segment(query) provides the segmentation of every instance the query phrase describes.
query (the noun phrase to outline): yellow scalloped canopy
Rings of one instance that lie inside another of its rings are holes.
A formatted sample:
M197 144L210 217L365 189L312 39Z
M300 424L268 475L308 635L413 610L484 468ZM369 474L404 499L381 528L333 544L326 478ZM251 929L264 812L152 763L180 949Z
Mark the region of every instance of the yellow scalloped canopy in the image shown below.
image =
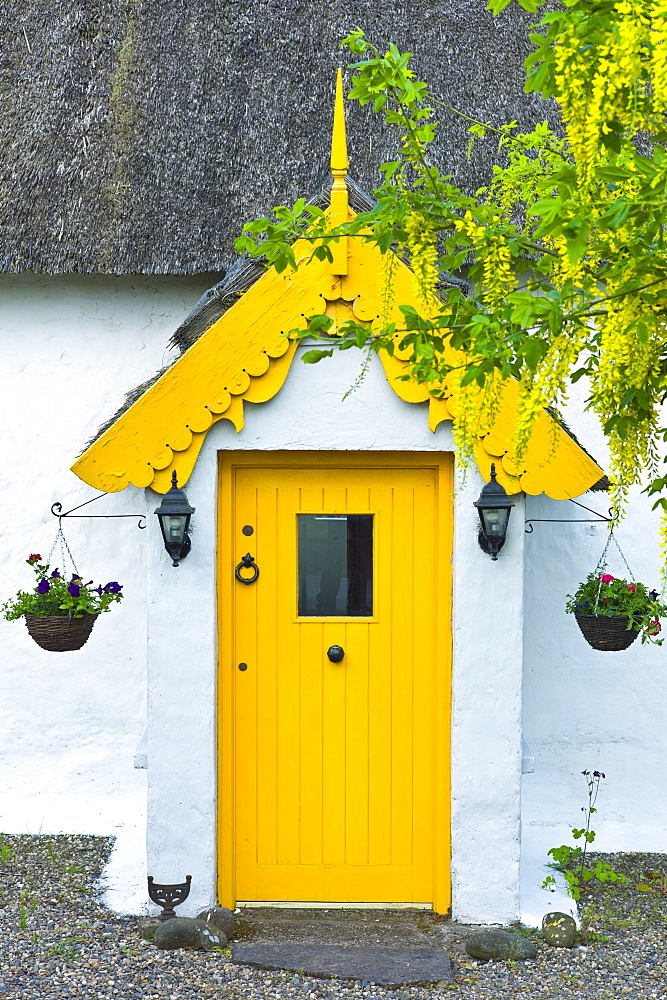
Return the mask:
M244 425L244 403L266 402L280 390L295 354L296 343L288 338L289 331L303 326L303 317L326 312L334 321L333 331L349 317L371 322L381 315L382 256L376 247L345 236L332 244L333 262L312 262L293 273L278 275L273 268L265 273L210 329L81 455L71 468L83 481L104 492L117 492L131 484L164 493L170 488L173 470L181 487L188 481L209 428L222 418L232 421L238 433ZM522 491L563 499L580 496L605 474L546 412L540 414L524 459L517 463L512 443L517 413L518 386L508 381L494 423L479 440L474 453L482 476L489 481L491 463L495 461L498 480L510 494ZM341 71L337 77L331 158L332 184L329 221L334 226L354 217L349 208L345 176L348 164ZM448 389L446 399L437 399L413 380L404 381L408 362L397 353L392 358L385 353L380 355L391 388L406 402L428 402L430 430L456 415L457 393ZM412 272L399 260L394 270L395 302L416 307ZM309 256L311 246L303 241L295 245L296 260ZM402 315L396 306L391 317L400 328Z
M285 334L303 325L303 317L326 311L334 320L334 327L351 316L369 322L381 313L382 256L376 248L357 239L348 239L346 275L334 274L328 262L313 262L292 273L279 275L272 269L266 272L184 355L84 452L71 468L86 483L104 492L118 492L130 484L166 493L174 469L181 487L188 481L208 430L217 420L230 419L238 432L243 426L244 402L259 403L269 400L282 388L297 346ZM545 494L558 500L580 496L604 476L604 472L545 411L540 415L525 457L517 463L512 443L517 411L518 384L508 380L495 423L479 440L474 454L482 476L489 481L491 462L495 462L499 480L509 493ZM442 400L434 399L423 385L399 379L408 370L405 360L384 354L380 356L390 385L400 398L411 403L429 402L429 426L434 432L441 421L452 419L456 412L456 393ZM395 270L396 302L416 305L410 270L399 261ZM311 252L306 243L296 245L297 258Z

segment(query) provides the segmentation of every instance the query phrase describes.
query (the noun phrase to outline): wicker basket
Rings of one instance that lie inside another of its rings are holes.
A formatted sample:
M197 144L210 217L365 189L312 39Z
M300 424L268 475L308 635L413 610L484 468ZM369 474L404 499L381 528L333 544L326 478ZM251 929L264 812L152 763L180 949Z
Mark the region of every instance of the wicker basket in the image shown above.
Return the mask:
M33 640L42 648L49 651L70 651L80 649L88 639L98 614L87 614L79 618L64 616L40 616L25 614L25 620L28 631Z
M595 649L606 651L619 651L628 648L635 640L639 634L638 630L628 628L628 616L616 616L612 617L597 615L588 615L575 613L575 617L582 633L587 642Z

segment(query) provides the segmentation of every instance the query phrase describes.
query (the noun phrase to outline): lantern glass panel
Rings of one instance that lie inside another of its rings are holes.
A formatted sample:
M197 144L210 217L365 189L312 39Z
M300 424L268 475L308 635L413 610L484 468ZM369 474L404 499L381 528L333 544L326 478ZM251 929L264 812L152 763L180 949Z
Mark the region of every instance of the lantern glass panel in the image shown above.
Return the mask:
M481 509L480 514L487 537L496 537L504 535L507 530L507 526L510 512L510 508L497 508L493 509Z
M496 508L489 510L484 510L480 511L484 525L484 530L487 535L501 535L507 530L507 522L509 515L509 508L501 509Z
M184 533L185 516L181 515L171 515L166 518L167 524L167 531L169 542L177 542L182 541Z

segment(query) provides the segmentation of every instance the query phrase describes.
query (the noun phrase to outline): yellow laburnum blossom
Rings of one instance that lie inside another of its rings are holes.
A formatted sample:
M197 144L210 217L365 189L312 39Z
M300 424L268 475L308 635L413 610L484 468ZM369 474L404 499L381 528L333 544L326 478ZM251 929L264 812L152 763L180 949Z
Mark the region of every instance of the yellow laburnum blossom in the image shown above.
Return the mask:
M563 32L554 48L555 68L555 79L558 92L557 99L561 107L568 140L576 162L584 161L585 128L586 124L590 76L592 67L591 60L580 51L582 46L574 25L570 25Z
M662 559L662 569L661 573L663 584L663 592L667 585L667 510L663 510L661 515L660 532L660 547Z
M664 111L667 104L667 0L659 0L652 5L651 20L651 32L650 36L652 45L651 69L655 104L657 112Z
M586 268L591 266L590 254L573 264L569 259L567 241L563 236L542 239L544 245L557 253L559 257L552 257L549 276L555 288L562 288L567 280L571 280L574 285L584 285Z
M642 421L630 421L620 429L614 425L608 433L611 461L610 475L614 483L613 500L616 507L623 508L631 485L641 482L647 470L652 476L658 475L656 437L659 424L658 415L659 400L654 387L658 382L657 375L667 333L667 329L650 314L650 309L639 296L627 295L609 304L606 315L600 322L600 355L599 364L592 378L591 405L602 421L607 421L610 415L623 413L627 405L625 401L628 393L635 390L643 395L643 408L649 413ZM639 323L643 324L643 335L639 337Z
M569 373L581 351L586 331L582 327L567 329L554 340L538 369L531 379L524 375L520 385L519 410L514 442L517 458L521 458L525 453L529 443L535 421L542 410L549 405L562 405L566 400L569 381ZM557 441L557 423L553 421L553 444L555 449Z
M468 368L463 365L450 373L446 379L446 389L455 399L456 413L453 430L458 453L457 460L463 468L472 463L474 446L480 438L490 431L498 413L504 383L498 373L487 376L484 387L480 387L476 382L463 386L461 384Z
M581 45L576 25L572 24L564 31L555 47L555 78L559 93L556 98L561 106L569 142L583 182L588 182L592 168L602 149L602 136L609 128L609 122L616 117L628 135L636 135L640 130L652 129L652 105L646 90L645 75L651 68L651 58L666 61L660 49L665 34L654 34L646 0L620 0L608 14L608 29L595 47ZM666 0L657 0L650 12L652 16L660 16ZM657 21L659 32L665 31ZM657 45L657 53L650 56Z
M424 317L430 319L439 312L440 304L436 294L436 288L439 275L437 264L436 233L422 216L412 212L406 221L407 246L411 256L411 265L414 275L413 283L416 297Z
M512 256L505 240L474 220L470 212L466 212L463 218L456 223L456 228L469 239L477 261L481 262L483 270L481 296L485 304L492 308L502 303L509 292L516 288L516 280L512 267Z
M395 288L394 277L398 261L397 255L394 252L390 251L383 255L382 259L381 282L381 297L382 305L381 314L379 320L379 326L384 327L389 321L395 302Z

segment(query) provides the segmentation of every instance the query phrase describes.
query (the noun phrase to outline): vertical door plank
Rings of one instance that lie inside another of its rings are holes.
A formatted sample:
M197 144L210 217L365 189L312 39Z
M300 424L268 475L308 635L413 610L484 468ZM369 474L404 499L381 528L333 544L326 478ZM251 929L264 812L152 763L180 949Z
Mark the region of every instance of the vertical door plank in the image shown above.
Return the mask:
M414 643L413 600L414 571L413 558L414 518L412 490L398 487L393 489L391 520L388 532L392 551L392 606L391 635L392 685L392 863L400 865L410 865L413 861L413 650Z
M235 778L236 786L246 789L246 794L237 799L236 810L237 845L237 887L243 899L246 892L254 890L255 883L257 812L257 786L256 777L258 772L256 699L257 695L257 589L234 580L233 589L237 624L233 659L229 667L234 675L237 725L236 729ZM245 523L257 523L257 494L253 477L243 468L237 472L237 485L235 511L236 521L234 533L233 566L227 569L230 573L247 550L242 547L247 540L240 530ZM245 673L238 670L238 662L248 662L249 668ZM242 735L241 745L238 738Z
M263 484L259 479L256 533L247 540L256 554L260 575L256 584L248 585L248 589L255 589L258 599L258 617L256 628L258 635L258 656L247 666L258 678L257 713L257 738L258 752L256 781L257 787L257 859L260 864L275 864L277 859L278 814L277 793L277 764L278 672L281 619L277 606L279 565L277 491L272 484Z
M419 849L415 851L415 890L426 884L431 893L433 886L434 773L435 690L434 686L435 648L434 624L435 620L434 594L435 566L435 544L433 527L435 510L435 482L424 473L424 481L416 485L414 490L413 591L413 614L415 671L413 685L413 750L414 820L415 836L419 838Z
M292 474L290 486L279 484L277 503L278 578L276 582L276 598L278 610L278 638L279 658L277 700L277 791L278 813L278 865L299 864L300 706L300 673L294 624L295 586L296 512L299 500L299 491ZM258 625L263 630L263 622Z
M300 804L300 863L306 865L323 864L323 683L324 659L322 625L320 621L306 622L294 627L299 633L295 652L300 662Z
M368 680L368 633L372 625L348 622L346 627L345 656L341 663L331 667L345 670L346 677L346 753L345 757L346 781L346 862L350 865L367 865L369 852L368 841L369 806L369 703Z
M393 666L392 639L394 628L395 609L392 594L395 573L391 535L387 530L391 523L393 492L391 485L380 485L375 477L370 494L370 503L374 513L374 549L376 589L373 610L378 621L369 626L368 658L369 690L369 863L373 865L387 865L391 864L393 759L392 718L392 680Z

